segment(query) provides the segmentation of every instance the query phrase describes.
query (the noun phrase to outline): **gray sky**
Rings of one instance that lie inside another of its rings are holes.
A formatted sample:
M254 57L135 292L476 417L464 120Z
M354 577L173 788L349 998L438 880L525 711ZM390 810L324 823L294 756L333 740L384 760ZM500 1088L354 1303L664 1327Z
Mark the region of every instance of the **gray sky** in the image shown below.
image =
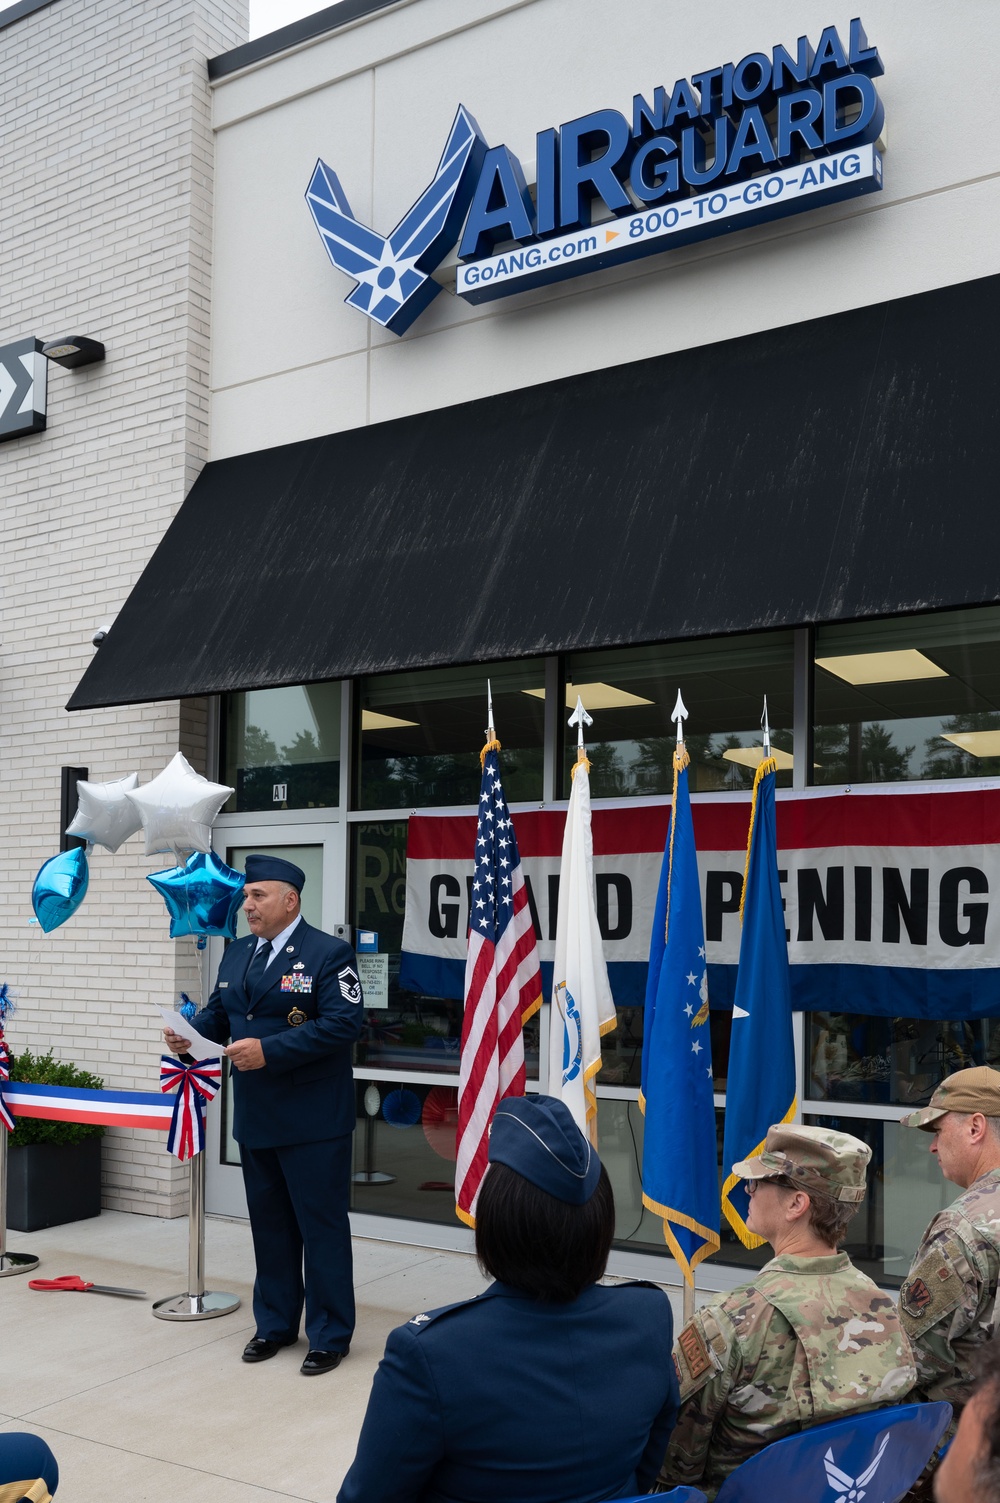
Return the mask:
M250 18L250 40L279 28L325 7L325 3L317 3L317 0L250 0L249 14ZM327 5L333 0L326 0Z

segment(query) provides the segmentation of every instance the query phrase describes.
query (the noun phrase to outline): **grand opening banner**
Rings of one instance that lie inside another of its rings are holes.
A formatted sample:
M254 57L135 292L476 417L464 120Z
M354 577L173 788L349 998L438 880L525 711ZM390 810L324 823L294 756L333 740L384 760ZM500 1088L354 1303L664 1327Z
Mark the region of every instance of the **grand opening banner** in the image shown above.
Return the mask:
M793 1005L796 1009L928 1018L975 1018L1000 1014L1000 791L988 786L927 792L870 788L779 792L777 807L779 862L792 972ZM404 989L432 996L462 998L476 816L411 816L408 826L406 896L400 983ZM594 809L593 826L598 914L613 993L618 1006L642 1005L652 918L669 813L668 801ZM692 799L705 922L711 1006L731 1007L739 949L739 909L749 818L748 798L709 795ZM543 966L546 1000L550 994L564 811L556 810L515 813L514 822Z

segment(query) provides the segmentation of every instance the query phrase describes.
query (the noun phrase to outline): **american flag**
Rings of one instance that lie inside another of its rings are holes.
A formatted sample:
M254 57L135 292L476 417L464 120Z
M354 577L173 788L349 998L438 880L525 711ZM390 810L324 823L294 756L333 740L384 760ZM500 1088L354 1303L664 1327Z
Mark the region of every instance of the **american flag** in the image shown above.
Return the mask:
M525 1069L522 1026L542 1005L542 984L533 925L513 827L501 784L495 740L485 748L475 851L475 872L472 884L459 1092L456 1180L456 1213L464 1223L474 1227L476 1201L487 1163L489 1127L500 1099L525 1094Z

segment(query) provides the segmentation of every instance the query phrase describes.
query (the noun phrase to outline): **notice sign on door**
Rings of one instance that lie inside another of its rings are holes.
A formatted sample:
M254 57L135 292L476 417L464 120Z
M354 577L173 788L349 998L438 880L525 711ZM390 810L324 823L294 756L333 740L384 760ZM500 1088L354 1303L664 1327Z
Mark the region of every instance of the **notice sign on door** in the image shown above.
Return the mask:
M387 1009L389 1005L389 975L388 968L389 958L388 954L366 954L362 953L357 955L358 972L362 986L365 1008Z

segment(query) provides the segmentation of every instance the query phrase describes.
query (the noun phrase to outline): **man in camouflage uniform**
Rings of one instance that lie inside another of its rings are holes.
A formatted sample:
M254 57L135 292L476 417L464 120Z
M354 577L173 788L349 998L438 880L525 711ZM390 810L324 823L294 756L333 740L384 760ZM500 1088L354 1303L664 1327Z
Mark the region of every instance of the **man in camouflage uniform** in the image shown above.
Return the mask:
M974 1358L979 1348L995 1333L1000 1279L1000 1071L982 1066L962 1070L948 1077L933 1094L928 1106L902 1119L903 1125L933 1133L930 1150L937 1157L944 1177L966 1191L933 1219L921 1242L900 1293L900 1317L914 1349L920 1399L950 1401L959 1413L974 1387Z
M680 1383L681 1410L659 1477L659 1486L695 1485L712 1499L727 1475L765 1445L808 1426L902 1401L917 1379L911 1352L891 1299L836 1249L864 1196L870 1148L850 1135L811 1126L779 1125L770 1127L762 1154L733 1166L733 1173L752 1182L747 1227L770 1243L776 1255L751 1281L701 1308L682 1330L673 1349Z

